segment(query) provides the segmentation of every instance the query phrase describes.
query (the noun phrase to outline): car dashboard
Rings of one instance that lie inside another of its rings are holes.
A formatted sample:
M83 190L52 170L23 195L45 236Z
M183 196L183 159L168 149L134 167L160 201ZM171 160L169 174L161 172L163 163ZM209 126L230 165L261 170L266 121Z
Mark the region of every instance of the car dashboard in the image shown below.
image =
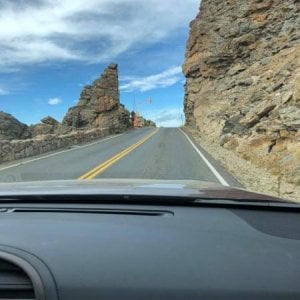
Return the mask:
M109 300L174 299L300 299L300 220L298 211L280 211L238 206L234 207L214 206L107 204L23 204L9 203L1 206L0 214L0 298L11 299Z

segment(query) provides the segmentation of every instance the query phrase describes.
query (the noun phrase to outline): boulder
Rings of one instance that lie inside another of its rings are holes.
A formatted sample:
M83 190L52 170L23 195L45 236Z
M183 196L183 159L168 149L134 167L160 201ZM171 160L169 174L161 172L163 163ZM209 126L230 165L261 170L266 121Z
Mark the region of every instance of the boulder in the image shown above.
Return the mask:
M54 134L59 127L60 127L60 123L57 120L50 116L48 116L42 119L41 118L41 123L35 124L30 126L29 129L30 132L32 137L40 136L50 134Z
M41 123L54 126L59 124L59 122L57 120L50 116L48 116L46 117L42 119L41 118Z
M43 135L52 134L54 133L54 126L52 125L42 123L38 123L40 124L31 125L29 129L31 133L31 136L34 137Z

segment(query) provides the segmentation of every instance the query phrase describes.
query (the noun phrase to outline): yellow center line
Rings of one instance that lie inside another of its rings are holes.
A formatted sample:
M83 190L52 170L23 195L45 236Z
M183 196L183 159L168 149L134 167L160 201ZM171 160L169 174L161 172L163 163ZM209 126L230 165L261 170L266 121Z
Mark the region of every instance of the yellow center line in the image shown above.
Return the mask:
M156 130L140 140L136 143L127 148L109 159L105 161L91 170L79 177L80 180L85 179L92 179L103 172L118 161L133 151L144 143L149 139L155 134L157 133L159 129L156 129Z

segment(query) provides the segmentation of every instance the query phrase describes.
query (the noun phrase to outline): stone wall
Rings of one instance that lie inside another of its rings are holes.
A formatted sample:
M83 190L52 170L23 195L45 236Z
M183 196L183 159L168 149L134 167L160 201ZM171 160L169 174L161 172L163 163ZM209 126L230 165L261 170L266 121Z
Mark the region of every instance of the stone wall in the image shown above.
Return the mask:
M83 143L89 142L110 134L112 130L106 129L101 129L98 128L85 131L75 131L68 134L62 135L52 134L39 136L32 139L16 140L0 140L0 163L33 156L60 149L66 148Z
M251 0L229 1L202 0L199 15L191 22L190 34L186 50L186 56L183 69L186 78L184 108L186 119L186 125L196 129L211 141L229 149L257 166L264 168L279 176L286 178L289 182L300 185L300 27L300 5L298 0Z

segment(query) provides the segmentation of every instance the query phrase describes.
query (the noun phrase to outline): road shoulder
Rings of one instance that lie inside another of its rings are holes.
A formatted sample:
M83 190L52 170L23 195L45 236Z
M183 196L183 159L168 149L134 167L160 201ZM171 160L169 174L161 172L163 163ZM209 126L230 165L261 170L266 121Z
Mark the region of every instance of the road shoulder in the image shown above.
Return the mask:
M259 168L248 161L240 157L235 153L222 147L219 145L210 141L194 129L185 127L182 128L195 143L205 154L210 161L215 164L216 167L221 166L220 173L222 169L227 173L231 174L232 177L236 179L237 185L233 184L233 186L243 187L254 192L258 192L293 200L300 200L300 191L295 189L293 185L286 183L280 183L277 176L271 174L271 173L264 169Z
M202 148L202 143L199 143L200 141L196 134L192 132L189 128L183 127L179 129L182 130L184 134L185 133L198 149L205 157L213 167L226 181L231 187L243 188L244 186L229 172L226 169L217 158L212 156L203 146Z

